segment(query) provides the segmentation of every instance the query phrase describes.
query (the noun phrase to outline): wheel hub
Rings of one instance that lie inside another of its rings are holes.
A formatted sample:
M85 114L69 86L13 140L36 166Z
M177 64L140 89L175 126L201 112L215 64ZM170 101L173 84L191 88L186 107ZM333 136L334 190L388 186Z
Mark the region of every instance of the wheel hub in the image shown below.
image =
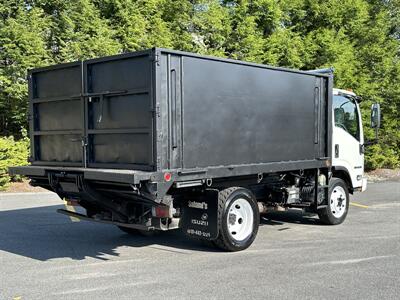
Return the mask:
M335 186L331 194L330 201L330 208L332 213L334 217L338 218L342 217L346 210L346 194L344 190L341 186Z
M230 225L234 225L236 222L236 218L237 218L235 214L231 213L230 212L228 221Z

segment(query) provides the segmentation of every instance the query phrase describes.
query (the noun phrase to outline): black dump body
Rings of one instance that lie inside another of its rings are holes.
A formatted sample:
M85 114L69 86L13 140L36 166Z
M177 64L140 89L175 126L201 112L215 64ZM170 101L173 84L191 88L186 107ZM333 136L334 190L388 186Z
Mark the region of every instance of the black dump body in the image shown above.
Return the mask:
M332 77L326 74L310 73L156 48L150 50L36 69L29 73L30 136L31 140L31 166L11 168L11 173L27 175L35 184L54 190L63 196L72 195L79 196L88 181L94 184L91 188L99 191L107 186L112 190L129 190L133 187L151 184L147 191L153 200L161 202L174 183L195 180L209 180L284 171L329 167L331 152L331 105ZM166 180L164 174L171 173L171 180Z

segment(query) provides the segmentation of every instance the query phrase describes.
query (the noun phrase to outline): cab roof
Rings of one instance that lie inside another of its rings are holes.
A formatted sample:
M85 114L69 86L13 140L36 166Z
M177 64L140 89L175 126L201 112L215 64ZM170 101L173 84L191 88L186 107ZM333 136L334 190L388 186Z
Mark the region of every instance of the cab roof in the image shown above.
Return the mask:
M333 88L333 95L337 95L342 94L351 96L355 97L357 96L354 92L342 89Z

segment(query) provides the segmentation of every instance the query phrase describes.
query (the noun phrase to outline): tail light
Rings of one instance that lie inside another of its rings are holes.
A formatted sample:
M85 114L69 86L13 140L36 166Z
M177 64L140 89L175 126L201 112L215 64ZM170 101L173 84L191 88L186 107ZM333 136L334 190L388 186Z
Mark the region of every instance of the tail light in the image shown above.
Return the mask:
M160 206L153 206L152 209L152 215L153 217L162 218L167 218L171 217L170 214L170 207L168 206L164 206L158 205Z

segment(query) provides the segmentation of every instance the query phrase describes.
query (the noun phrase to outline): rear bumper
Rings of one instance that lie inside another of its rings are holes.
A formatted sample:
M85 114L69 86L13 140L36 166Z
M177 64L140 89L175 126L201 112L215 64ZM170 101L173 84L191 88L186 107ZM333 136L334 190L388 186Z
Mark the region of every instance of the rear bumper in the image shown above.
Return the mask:
M49 173L55 173L53 172L62 173L62 172L69 173L81 173L86 180L91 180L113 182L132 184L139 184L140 182L150 180L154 172L149 172L130 170L108 169L94 169L75 167L61 167L39 166L24 166L20 167L10 167L8 172L12 175L21 175L26 176L32 178L38 178L36 177L46 178Z
M129 170L74 167L36 166L32 166L10 167L8 172L12 175L22 175L31 179L31 185L41 187L55 192L61 197L69 197L73 199L80 198L87 198L89 194L93 194L90 197L94 202L95 198L101 198L105 191L113 193L113 197L128 196L132 196L132 193L136 194L136 198L140 198L141 200L152 201L159 203L170 202L169 198L165 198L167 192L174 182L172 181L165 183L161 172L149 171Z

